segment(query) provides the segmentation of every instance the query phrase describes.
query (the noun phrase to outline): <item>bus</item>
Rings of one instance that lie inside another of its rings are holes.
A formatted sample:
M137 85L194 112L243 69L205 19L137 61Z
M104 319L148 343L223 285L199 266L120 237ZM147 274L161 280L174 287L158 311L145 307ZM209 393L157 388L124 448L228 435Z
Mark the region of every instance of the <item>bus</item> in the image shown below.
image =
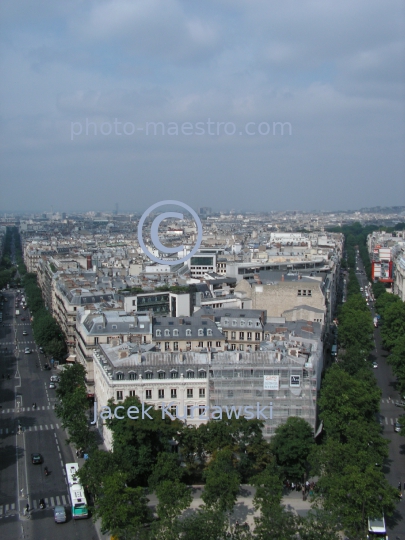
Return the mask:
M372 519L373 518L368 518L368 531L367 538L370 540L380 539L381 540L388 540L388 536L387 534L384 516L376 518Z
M79 481L77 474L79 467L77 463L68 463L65 465L68 483L71 502L72 516L73 519L82 519L88 517L88 511L86 498L84 492L84 490Z
M332 356L336 357L337 356L338 348L336 344L334 344L333 346L332 344L331 355Z

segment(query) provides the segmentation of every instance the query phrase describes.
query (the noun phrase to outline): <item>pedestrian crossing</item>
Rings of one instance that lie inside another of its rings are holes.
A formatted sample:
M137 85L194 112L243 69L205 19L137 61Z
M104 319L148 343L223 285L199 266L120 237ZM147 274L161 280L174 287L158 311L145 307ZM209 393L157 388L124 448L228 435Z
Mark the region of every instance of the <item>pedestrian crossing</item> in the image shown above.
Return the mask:
M44 499L46 508L53 508L58 505L66 506L70 506L68 495L61 495L45 498ZM6 504L0 505L0 518L11 512L15 512L18 510L15 503ZM31 504L31 509L35 510L40 509L40 499L34 499Z
M38 406L35 408L29 407L25 407L14 409L16 408L3 409L1 410L1 414L11 413L18 412L27 412L34 411L47 410L54 409L56 405L48 406Z
M38 431L49 430L60 429L60 427L58 423L54 424L50 424L38 425L30 426L26 428L24 428L24 431ZM15 432L10 428L0 428L0 435L6 435Z
M47 498L44 498L45 503L47 508L52 507L54 507L58 505L62 505L65 506L69 504L67 495L60 495L58 496L51 497ZM40 499L36 500L32 500L32 508L35 509L39 509L40 505Z

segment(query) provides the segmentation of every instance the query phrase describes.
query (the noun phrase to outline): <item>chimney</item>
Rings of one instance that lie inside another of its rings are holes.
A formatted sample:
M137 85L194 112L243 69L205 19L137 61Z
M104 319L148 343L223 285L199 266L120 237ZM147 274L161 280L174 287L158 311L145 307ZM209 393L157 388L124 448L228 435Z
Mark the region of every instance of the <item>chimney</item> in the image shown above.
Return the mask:
M92 268L92 259L91 255L88 255L87 258L87 270L91 270Z
M284 274L282 274L281 277L281 281L284 281Z

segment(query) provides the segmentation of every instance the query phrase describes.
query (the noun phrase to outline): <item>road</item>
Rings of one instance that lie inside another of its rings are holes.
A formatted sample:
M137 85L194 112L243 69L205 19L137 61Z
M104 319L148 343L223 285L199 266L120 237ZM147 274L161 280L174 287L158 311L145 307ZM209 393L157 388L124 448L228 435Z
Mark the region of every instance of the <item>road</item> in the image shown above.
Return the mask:
M29 538L33 540L54 539L57 534L59 540L97 540L98 536L91 519L83 520L72 520L70 510L70 503L64 469L64 463L76 461L71 448L65 442L66 434L54 412L54 406L56 401L55 390L49 389L50 375L56 370L48 371L44 369L45 359L34 342L28 309L24 311L20 310L20 316L15 316L15 305L16 291L7 291L2 293L7 299L2 309L4 327L0 325L0 384L1 388L0 433L0 538L7 539ZM55 524L53 517L53 507L57 504L63 504L67 510L68 520L65 524ZM35 452L40 452L44 460L42 465L31 464L31 454ZM42 497L46 501L46 510L39 509L39 501ZM24 516L24 510L28 502L30 508L29 517ZM33 351L29 354L23 353L26 346ZM44 473L45 464L50 473L47 477ZM33 402L38 406L33 410Z
M389 448L389 457L383 465L383 471L390 484L396 488L400 481L402 486L403 500L398 503L397 508L393 516L386 519L389 530L389 539L405 540L405 438L394 431L394 423L404 412L402 408L395 406L395 401L399 401L401 397L396 387L396 378L386 360L389 353L383 347L379 328L374 329L375 349L371 354L371 360L377 362L378 366L374 371L378 385L382 392L382 396L380 408L383 431L383 436L390 441ZM369 283L367 277L364 273L357 273L360 286L369 290ZM357 266L361 272L365 272L361 259L357 256ZM375 313L372 301L370 304L370 308L373 318Z

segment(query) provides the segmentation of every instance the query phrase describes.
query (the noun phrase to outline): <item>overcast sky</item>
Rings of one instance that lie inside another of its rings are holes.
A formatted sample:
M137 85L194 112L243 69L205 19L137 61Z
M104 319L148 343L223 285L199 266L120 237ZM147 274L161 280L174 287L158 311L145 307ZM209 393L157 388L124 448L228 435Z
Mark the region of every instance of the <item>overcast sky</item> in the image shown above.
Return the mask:
M0 187L0 211L34 211L113 210L117 202L121 211L141 211L160 200L177 199L197 208L267 210L353 209L368 206L405 204L404 114L405 18L403 0L104 0L1 0L1 88L0 93L2 156Z

